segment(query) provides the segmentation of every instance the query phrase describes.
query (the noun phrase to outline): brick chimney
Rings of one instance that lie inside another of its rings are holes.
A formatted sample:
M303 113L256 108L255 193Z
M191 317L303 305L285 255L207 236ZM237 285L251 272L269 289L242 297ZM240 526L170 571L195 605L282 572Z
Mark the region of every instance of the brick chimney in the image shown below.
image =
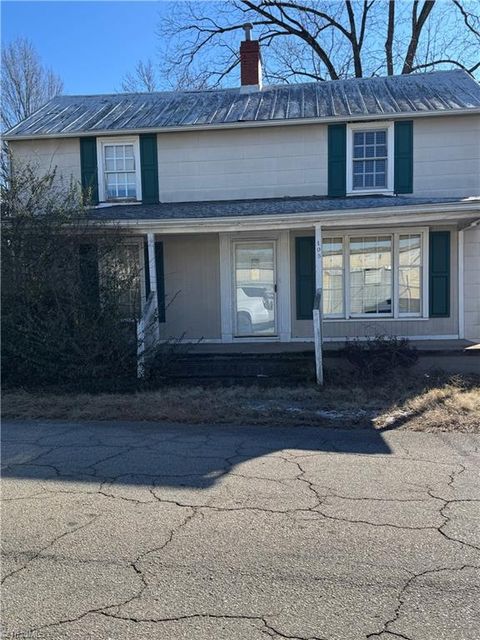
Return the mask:
M262 83L262 76L260 46L258 40L251 40L250 32L254 26L247 22L243 27L245 34L245 40L241 42L240 49L241 83L242 89L247 90L261 89Z

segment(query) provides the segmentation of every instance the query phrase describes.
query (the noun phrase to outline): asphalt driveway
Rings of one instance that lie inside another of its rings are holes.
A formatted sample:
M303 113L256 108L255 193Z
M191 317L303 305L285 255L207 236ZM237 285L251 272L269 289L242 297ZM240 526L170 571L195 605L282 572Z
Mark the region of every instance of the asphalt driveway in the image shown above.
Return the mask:
M90 640L261 640L269 638L348 640L400 638L414 640L478 640L480 633L480 435L324 430L316 428L210 427L122 423L16 423L3 425L3 638Z

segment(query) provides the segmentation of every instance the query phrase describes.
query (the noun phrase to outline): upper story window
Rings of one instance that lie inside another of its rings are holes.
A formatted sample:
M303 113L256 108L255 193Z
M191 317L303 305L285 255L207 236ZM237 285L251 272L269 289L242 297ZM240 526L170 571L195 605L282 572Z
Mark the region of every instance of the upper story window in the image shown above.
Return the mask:
M347 134L347 191L350 195L359 194L382 193L393 193L393 123L357 123L348 125Z
M104 138L98 140L97 154L99 159L99 200L105 202L128 201L136 201L141 200L141 188L138 138Z

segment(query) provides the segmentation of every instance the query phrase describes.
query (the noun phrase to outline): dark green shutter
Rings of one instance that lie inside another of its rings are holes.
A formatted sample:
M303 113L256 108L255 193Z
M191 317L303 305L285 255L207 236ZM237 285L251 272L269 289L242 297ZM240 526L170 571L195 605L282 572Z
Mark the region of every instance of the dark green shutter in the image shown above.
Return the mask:
M315 251L314 253L315 240L314 236L304 236L300 237L296 237L295 243L296 285L296 315L298 320L311 320L313 316L313 308L315 292Z
M164 267L163 242L156 240L155 245L156 271L157 283L158 312L159 322L165 322L166 311L165 302L165 288ZM148 243L144 242L145 287L146 298L151 291L150 276L148 258Z
M100 295L98 255L97 244L81 244L79 247L79 259L80 287L82 298L88 308L93 309L98 307L100 300Z
M397 121L394 126L394 192L398 194L409 193L413 193L413 121Z
M437 231L430 233L429 248L429 315L432 317L448 317L450 314L450 231Z
M84 200L84 204L98 204L98 178L96 137L85 137L80 139L81 180Z
M156 268L157 286L158 312L159 322L165 322L166 311L165 302L165 289L164 266L163 241L156 241L155 244Z
M143 203L148 204L159 203L158 163L157 158L157 139L156 134L144 134L140 136L140 155L141 171L142 199Z
M328 196L333 197L346 196L346 124L328 125Z

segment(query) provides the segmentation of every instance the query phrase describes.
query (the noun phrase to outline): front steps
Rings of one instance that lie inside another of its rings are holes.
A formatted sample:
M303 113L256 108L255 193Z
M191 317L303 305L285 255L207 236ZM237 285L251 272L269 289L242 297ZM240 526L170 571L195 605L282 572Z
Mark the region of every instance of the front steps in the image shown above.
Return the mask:
M287 385L315 382L315 363L313 351L289 353L186 353L165 358L158 357L152 367L153 378L168 384L193 384L250 385L254 384L271 385Z

